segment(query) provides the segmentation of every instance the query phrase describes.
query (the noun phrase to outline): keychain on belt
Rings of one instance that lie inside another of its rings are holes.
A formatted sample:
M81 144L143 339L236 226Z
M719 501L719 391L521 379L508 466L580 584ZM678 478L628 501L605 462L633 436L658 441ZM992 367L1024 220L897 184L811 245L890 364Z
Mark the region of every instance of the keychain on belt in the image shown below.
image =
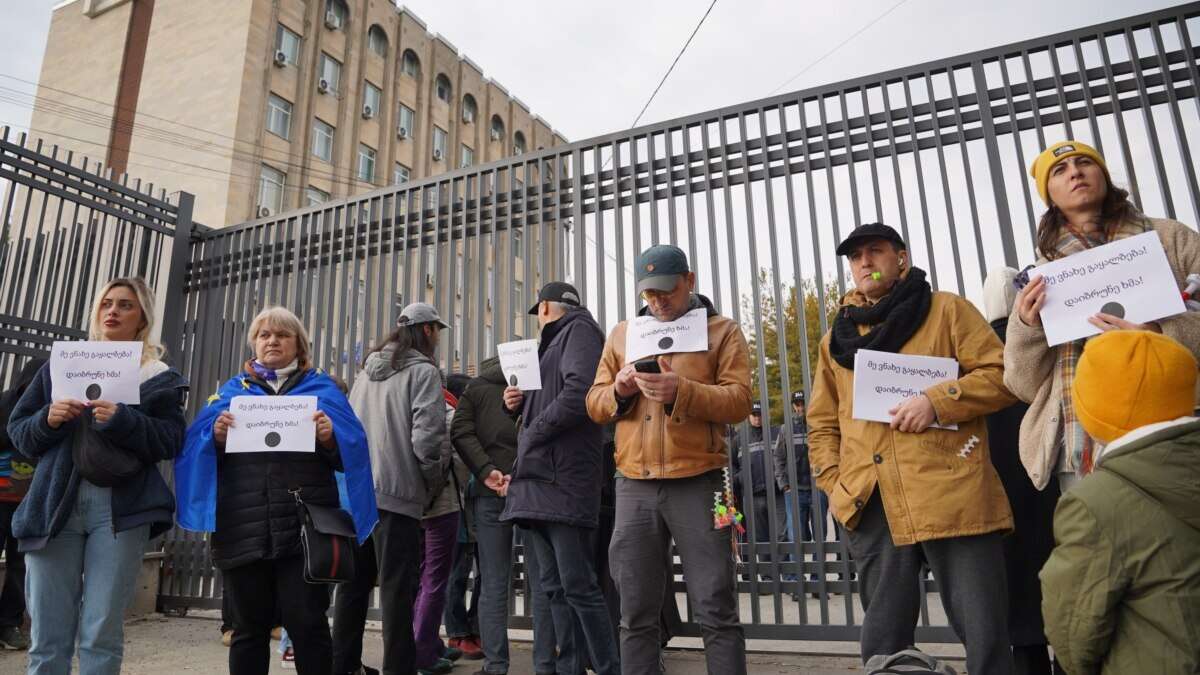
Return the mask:
M732 527L738 536L744 535L745 530L742 524L744 515L738 511L733 494L731 478L728 466L723 468L723 491L714 491L714 500L713 513L714 529L721 529L727 527ZM736 561L737 555L737 537L731 537L731 543Z

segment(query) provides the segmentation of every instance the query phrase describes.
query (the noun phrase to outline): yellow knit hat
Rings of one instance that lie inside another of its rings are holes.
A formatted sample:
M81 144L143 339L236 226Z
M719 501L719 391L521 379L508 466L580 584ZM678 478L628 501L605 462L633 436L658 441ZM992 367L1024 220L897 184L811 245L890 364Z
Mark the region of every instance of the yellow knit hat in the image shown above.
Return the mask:
M1172 338L1148 331L1113 330L1088 341L1078 365L1072 386L1072 393L1075 413L1088 434L1104 443L1108 443L1139 427L1191 415L1195 406L1195 390L1197 379L1197 362L1190 351Z
M1108 171L1105 161L1097 150L1081 142L1069 140L1051 145L1038 155L1030 168L1030 175L1034 178L1040 195L1044 202L1049 206L1048 183L1050 169L1060 161L1069 157L1082 155L1089 157L1098 163L1108 177Z

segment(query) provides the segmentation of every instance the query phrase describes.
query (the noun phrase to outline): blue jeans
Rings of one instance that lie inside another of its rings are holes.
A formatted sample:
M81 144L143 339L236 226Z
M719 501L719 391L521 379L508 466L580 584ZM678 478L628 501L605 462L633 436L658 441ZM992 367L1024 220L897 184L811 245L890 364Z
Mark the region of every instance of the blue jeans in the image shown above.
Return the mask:
M485 657L483 672L490 674L506 674L509 668L508 603L511 590L514 535L513 524L499 521L505 505L504 498L482 496L472 500L476 519L476 543L481 582L478 617L482 647ZM542 593L536 559L526 536L525 558L527 575L530 580L526 601L532 603L533 633L533 658L535 674L556 673L555 634L548 601Z
M32 626L27 675L69 675L77 638L80 672L89 675L118 675L122 664L124 615L132 595L149 535L149 524L115 533L111 517L111 490L81 481L77 500L62 530L48 541L43 549L26 553L26 592Z
M594 557L591 541L592 531L586 528L537 520L526 532L536 555L543 589L548 596L559 647L559 673L583 673L586 661L582 648L586 647L592 670L599 675L620 675L619 649L606 602L600 589L593 565ZM576 618L584 634L582 644L574 635Z

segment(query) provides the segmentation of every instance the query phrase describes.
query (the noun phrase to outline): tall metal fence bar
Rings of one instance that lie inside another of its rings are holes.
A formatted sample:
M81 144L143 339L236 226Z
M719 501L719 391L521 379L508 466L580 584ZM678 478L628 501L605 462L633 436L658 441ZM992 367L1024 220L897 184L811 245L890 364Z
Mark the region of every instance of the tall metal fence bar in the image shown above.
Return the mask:
M781 488L800 485L789 395L809 389L817 344L846 285L845 265L832 251L855 224L879 220L898 226L935 287L979 301L983 278L998 265L1021 267L1035 260L1034 231L1043 206L1026 172L1039 150L1062 138L1080 139L1105 151L1111 178L1149 215L1173 217L1195 228L1200 216L1200 191L1191 147L1200 140L1200 2L1157 12L728 107L564 145L221 229L192 226L190 194L173 200L54 150L0 136L0 179L11 182L0 211L0 383L6 383L25 358L45 351L54 340L83 338L91 295L106 279L119 274L147 275L160 297L164 343L193 383L192 411L249 356L245 333L254 314L269 303L287 305L308 324L317 365L352 382L361 359L390 331L402 306L417 299L434 303L451 325L437 355L445 370L475 373L500 341L537 336L529 309L542 282L571 280L606 330L639 311L632 266L638 252L652 243L673 242L690 254L701 293L741 324L752 346L753 386L768 425L782 428L784 469L777 482L771 469L756 494L750 457L756 448L771 455L773 443L755 445L745 423L729 432L740 453L731 469L747 518L748 534L739 545L741 615L751 639L855 640L860 620L853 561L818 499L811 538L784 526L802 516L801 504L784 499ZM203 536L176 530L166 540L160 604L167 609L219 606L221 587ZM937 581L926 578L918 640L954 641L937 597ZM688 635L698 635L677 559L672 567ZM525 598L512 603L513 625L529 626ZM524 575L518 556L513 580Z
M185 257L191 241L191 195L182 194L172 203L166 192L124 176L115 179L96 162L28 140L23 133L14 137L7 127L0 129L0 180L9 184L0 194L0 327L0 387L7 387L28 358L46 355L54 341L86 339L92 297L107 280L119 276L143 276L158 293L160 328L165 334L180 333L181 312L172 311L165 298L182 290L172 285L171 264L180 258L171 254L180 243ZM182 282L181 272L173 278Z

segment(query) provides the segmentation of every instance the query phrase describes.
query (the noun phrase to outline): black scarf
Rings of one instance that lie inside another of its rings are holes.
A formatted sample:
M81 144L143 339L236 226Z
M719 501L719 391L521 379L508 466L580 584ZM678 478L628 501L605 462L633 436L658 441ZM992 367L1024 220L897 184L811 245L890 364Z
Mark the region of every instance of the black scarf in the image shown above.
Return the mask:
M847 305L839 309L831 331L830 354L836 362L845 368L853 370L855 356L858 350L863 348L883 352L897 353L924 322L931 306L932 291L923 270L912 268L903 280L897 283L889 294L872 306L859 307ZM859 334L858 326L873 326L867 334Z

